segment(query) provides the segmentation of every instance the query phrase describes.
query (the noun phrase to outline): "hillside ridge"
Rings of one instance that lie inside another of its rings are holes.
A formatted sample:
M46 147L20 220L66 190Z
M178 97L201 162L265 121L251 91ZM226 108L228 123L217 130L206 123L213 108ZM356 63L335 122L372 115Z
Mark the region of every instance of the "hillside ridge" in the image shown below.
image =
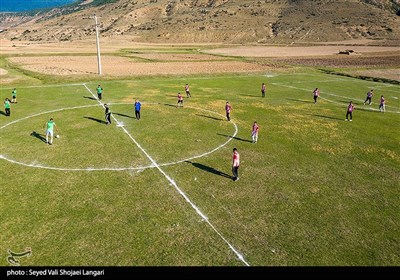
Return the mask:
M400 36L400 0L245 0L139 0L135 1L125 0L83 0L67 6L33 13L0 13L0 21L1 37L17 41L27 41L40 42L81 40L95 35L93 15L97 15L99 19L100 35L104 37L131 35L139 42L166 43L218 43L241 44L288 44L314 42L327 42L360 39L369 39L396 43Z

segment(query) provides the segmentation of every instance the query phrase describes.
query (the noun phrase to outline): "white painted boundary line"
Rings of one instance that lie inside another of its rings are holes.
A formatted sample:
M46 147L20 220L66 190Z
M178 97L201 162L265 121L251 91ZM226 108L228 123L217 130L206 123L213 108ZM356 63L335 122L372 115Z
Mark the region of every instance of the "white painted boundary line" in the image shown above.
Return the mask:
M38 116L45 114L57 112L62 111L77 109L91 107L98 106L96 105L81 105L83 106L78 106L66 108L57 109L45 112L43 112L32 115L16 120L15 120L0 127L0 129L2 129L10 125L21 121L30 118Z
M135 144L146 156L151 162L170 183L182 196L190 205L203 220L207 222L207 223L228 246L236 255L239 259L241 261L247 266L250 266L245 260L243 256L232 246L214 226L208 219L199 209L188 197L178 186L174 180L168 175L166 173L157 163L141 146L123 126L120 126L122 129L129 137ZM104 109L104 106L102 102L98 100L91 90L84 84L83 84L86 88ZM118 123L119 123L117 119L112 115L113 119Z
M270 83L272 84L285 87L296 89L304 91L308 91L311 95L312 90L303 88L296 87L279 83ZM363 102L363 100L355 98L338 95L324 92L324 94L342 98L346 98L350 100L354 100L358 101ZM339 104L343 106L347 106L347 104L345 104L327 99L328 98L319 97L322 99L329 101L333 103ZM392 111L386 110L385 113L395 113L399 114L400 112L400 111ZM369 108L371 107L368 107L364 108L373 111L379 111L379 109ZM386 107L390 107L388 106L386 105Z
M300 76L313 77L320 78L325 75L329 75L327 74L322 73L318 74L302 73L292 73L288 74L281 74L278 76ZM333 81L347 81L350 79L354 79L354 78L342 76L332 76L329 78Z
M400 94L400 90L397 90L392 87L395 87L397 85L387 84L380 84L376 85L377 82L366 81L362 80L363 83L367 82L374 83L376 84L366 87L367 88L377 89L384 88L385 92L391 92ZM307 83L322 83L341 82L349 82L354 83L354 81L353 80L335 79L331 79L329 80L323 80L307 81ZM301 84L305 82L303 81L292 81L289 83L296 84ZM270 83L273 84L275 83Z
M331 79L329 80L307 80L306 82L309 83L322 83L335 82L342 81L344 80ZM292 81L289 83L296 84L304 84L305 82L303 81ZM273 84L272 82L271 84Z
M386 92L391 92L396 93L400 95L400 90L396 90L395 88L386 86L377 86L373 88L378 89L382 89Z
M238 132L238 128L236 124L231 119L231 122L234 126L235 130L234 134L228 137L230 138L224 143L220 145L212 150L199 155L169 163L163 163L157 165L161 166L166 166L173 165L184 162L203 157L208 155L218 150L223 147L227 144L236 136ZM207 112L211 114L215 114L220 116L225 119L225 116L216 112L204 109L201 109L189 106L185 106L185 108L190 108ZM130 103L109 103L111 105L128 104ZM164 103L142 103L144 104L148 104L161 105Z
M77 86L81 87L83 85L80 83L78 84L69 84L47 85L30 86L24 86L18 87L18 89L29 88L44 88L61 87L70 87ZM1 89L8 90L16 88L14 87L6 88L4 87Z
M71 168L55 167L32 163L32 164L22 162L9 158L4 155L0 155L0 159L3 159L15 164L17 164L28 167L45 169L63 171L117 171L138 170L142 170L150 168L155 168L154 165L141 166L135 167L119 167L121 168L113 167L115 168L109 167L97 168L93 167L81 168ZM231 122L235 128L234 134L225 142L212 150L199 155L180 160L174 162L170 162L158 164L160 166L168 166L177 164L199 158L206 156L218 150L223 147L227 144L237 135L238 131L237 125L232 121ZM99 106L95 104L96 105L86 105L67 108L63 108L31 115L11 122L1 127L0 126L0 130L10 125L24 120L30 118L45 114L62 111ZM186 106L186 108L190 108L218 115L224 118L222 114L205 109L201 109L189 106ZM108 103L111 105L127 105L132 103ZM145 104L150 104L159 105L163 103L142 103ZM82 86L82 84L79 85Z
M118 168L106 168L108 167L102 168L89 168L91 167L85 168L67 168L57 167L47 166L39 164L33 164L35 163L30 164L17 161L13 159L11 159L3 155L0 155L0 159L3 159L8 161L12 163L27 167L44 169L62 171L119 171L138 170L142 170L150 168L154 168L154 166L152 165L138 167Z

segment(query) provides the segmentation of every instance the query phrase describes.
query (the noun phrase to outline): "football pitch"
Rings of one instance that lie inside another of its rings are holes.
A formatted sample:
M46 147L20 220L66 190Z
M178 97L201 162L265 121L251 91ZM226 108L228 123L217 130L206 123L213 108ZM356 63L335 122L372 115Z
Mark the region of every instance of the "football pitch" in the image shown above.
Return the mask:
M16 86L18 103L11 103L11 116L0 115L0 171L2 182L0 188L1 240L0 265L7 265L8 251L21 252L30 247L31 255L20 259L22 265L45 266L335 266L349 265L400 266L400 99L400 86L331 75L311 71L303 73L281 73L179 77L158 77L111 81L96 81L31 86L18 84L0 88L0 98L11 98L11 91ZM46 143L44 125L50 118L54 119L60 135L51 146ZM232 181L232 150L235 146L241 155L240 181ZM258 143L251 142L251 128L255 120L260 126ZM352 123L344 121L349 100L355 104ZM106 126L103 104L108 104L112 113L112 124ZM134 105L136 98L142 103L141 120L135 119ZM231 122L226 120L224 107L227 100L232 104ZM369 89L375 89L371 105L362 105ZM386 98L386 112L381 114L378 109L381 94ZM315 105L311 93L318 86L322 95ZM184 96L184 108L176 107L178 91ZM96 87L100 84L104 89L102 101L97 99ZM261 82L267 83L266 98L261 97ZM190 85L191 98L187 98L184 89L186 82Z

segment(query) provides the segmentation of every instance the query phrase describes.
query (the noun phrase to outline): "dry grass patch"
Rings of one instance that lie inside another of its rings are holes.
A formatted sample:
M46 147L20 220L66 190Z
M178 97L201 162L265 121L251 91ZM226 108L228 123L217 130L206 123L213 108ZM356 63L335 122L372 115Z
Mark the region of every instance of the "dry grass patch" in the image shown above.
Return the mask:
M212 73L254 72L266 70L269 67L250 63L235 61L206 61L193 62L193 61L160 63L154 62L136 62L126 57L108 56L102 56L102 66L103 74L111 76L148 75L169 75L176 74L180 75L187 74ZM15 63L24 69L50 75L70 75L97 74L97 56L41 56L39 57L14 57L9 59L11 63Z
M202 54L173 54L153 53L148 53L144 54L135 54L131 56L136 57L152 60L167 61L202 61L221 60L226 60L230 58L226 58L218 56Z

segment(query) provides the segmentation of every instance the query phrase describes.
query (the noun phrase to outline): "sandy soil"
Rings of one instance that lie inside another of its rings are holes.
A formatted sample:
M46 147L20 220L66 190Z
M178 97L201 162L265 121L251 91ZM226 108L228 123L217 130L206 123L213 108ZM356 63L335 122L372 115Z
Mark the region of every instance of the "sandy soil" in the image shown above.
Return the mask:
M226 58L218 56L202 54L173 54L153 53L149 53L147 54L133 54L130 56L137 57L147 59L155 60L170 61L206 61L221 60L225 60L230 58Z
M43 42L43 43L24 41L11 41L4 38L0 38L0 52L3 54L27 54L50 53L54 54L59 53L67 53L71 54L76 53L96 53L96 44L95 39L89 40L54 42ZM135 37L131 36L125 36L121 38L107 37L102 37L100 40L100 48L102 53L107 53L116 52L125 49L137 49L141 50L146 49L150 52L154 52L154 49L162 50L163 48L170 51L171 47L176 49L188 47L193 47L193 44L174 44L172 47L171 44L156 44L140 43L135 41ZM209 44L196 44L196 46L212 46Z
M0 75L5 75L9 72L7 70L0 68Z
M356 54L382 52L397 51L400 49L397 47L389 47L367 46L321 46L299 47L295 47L253 46L242 46L244 47L226 48L219 48L206 51L206 53L215 54L234 56L255 57L296 57L313 56L336 55L341 50L352 49Z
M376 66L389 67L393 70L384 70L374 73L369 70L369 76L377 74L381 77L399 80L398 71L400 47L371 46L330 45L302 47L296 46L246 46L240 45L218 48L219 45L199 44L194 47L205 50L202 54L169 53L172 48L177 50L195 46L188 44L174 44L173 46L165 44L145 44L135 42L135 37L126 37L118 39L110 37L101 38L101 45L103 73L112 76L186 74L209 73L248 72L270 70L276 69L278 64L293 64L313 66L364 68L372 68ZM10 62L19 64L22 68L41 73L55 75L97 74L96 46L94 40L50 43L16 42L0 39L0 53L11 55ZM230 60L229 56L238 56L254 58L261 63L249 63ZM347 49L355 50L352 55L339 55L338 51ZM122 50L128 50L132 52L123 52L130 57L111 56L106 54L118 54ZM158 62L137 62L135 58L151 59ZM84 56L73 55L78 54L88 54ZM224 57L214 55L224 55ZM5 72L0 72L4 76Z
M247 46L239 45L218 48L217 44L197 44L195 45L206 49L207 47L214 48L203 52L205 53L232 56L257 57L294 57L331 55L338 54L339 50L351 49L358 53L382 52L391 51L399 51L400 47L368 46L350 46L344 42L341 45L340 42L332 42L333 45L326 43L320 46L298 47L300 46ZM96 44L94 40L70 41L50 43L19 42L15 42L2 38L0 41L0 53L7 54L64 53L96 53ZM111 52L116 52L122 49L148 49L150 53L155 48L161 51L164 47L167 51L172 45L164 44L148 44L135 42L135 37L131 36L120 38L108 37L100 39L100 47L102 53ZM172 48L182 48L192 46L191 44L174 44ZM355 41L351 43L368 43L368 41Z
M207 73L249 72L266 70L267 67L252 63L233 61L203 62L205 61L193 62L189 61L183 62L148 62L150 63L136 62L126 57L108 56L102 56L102 67L103 73L112 76L143 75L187 74ZM26 69L36 72L54 75L62 75L97 74L97 56L41 56L39 57L14 57L9 59L12 63L16 63Z

